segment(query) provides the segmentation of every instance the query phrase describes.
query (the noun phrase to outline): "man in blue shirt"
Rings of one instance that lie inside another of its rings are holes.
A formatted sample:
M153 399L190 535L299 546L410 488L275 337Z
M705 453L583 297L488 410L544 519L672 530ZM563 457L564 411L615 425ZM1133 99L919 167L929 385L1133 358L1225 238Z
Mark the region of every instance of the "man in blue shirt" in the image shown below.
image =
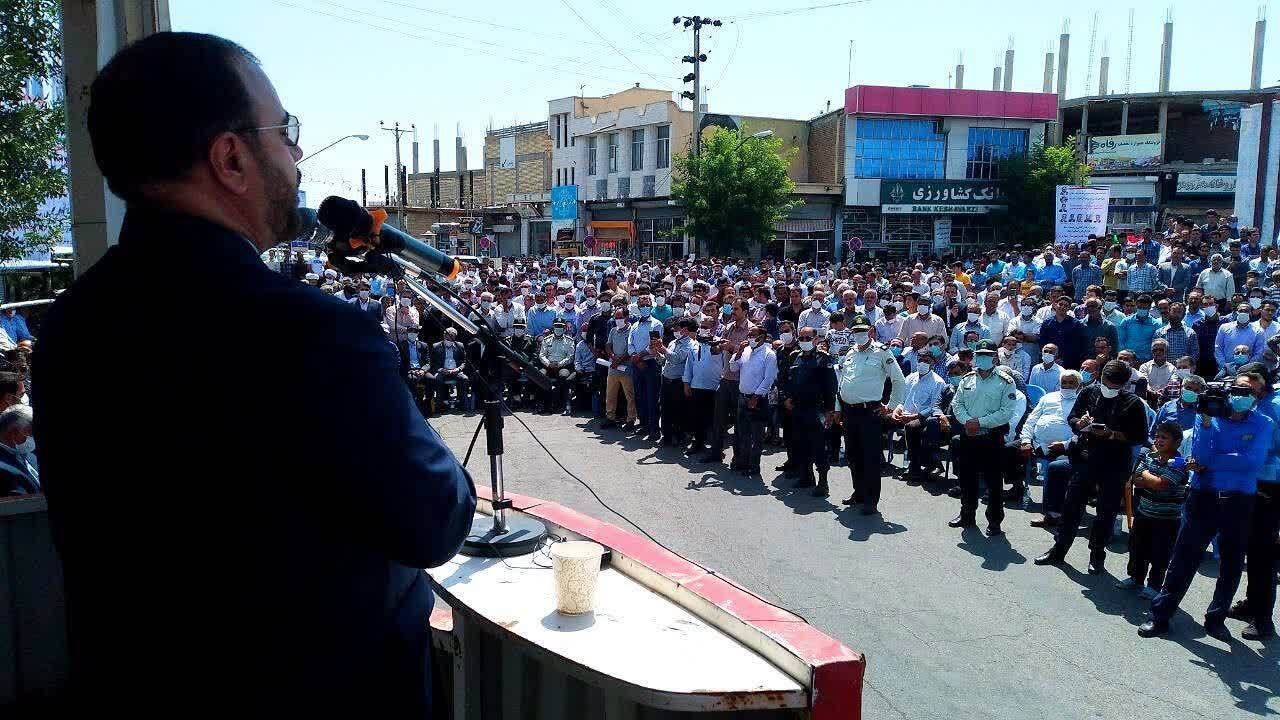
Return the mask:
M1088 287L1092 285L1103 286L1103 276L1101 268L1092 262L1091 257L1087 250L1080 253L1077 266L1073 269L1071 274L1074 298L1077 303L1081 302Z
M1150 295L1143 294L1137 297L1136 303L1137 307L1133 315L1127 317L1117 325L1117 350L1129 350L1133 351L1138 361L1145 362L1151 359L1151 343L1159 326L1150 316L1152 299Z
M1251 321L1250 305L1242 302L1237 308L1231 322L1225 322L1217 329L1214 345L1214 355L1218 366L1222 367L1233 361L1233 349L1240 344L1251 348L1247 362L1258 360L1265 348L1265 337Z
M1035 268L1035 278L1037 283L1046 288L1054 286L1062 286L1066 281L1066 273L1062 266L1056 263L1053 251L1045 250L1043 257L1043 264L1036 263Z
M1251 516L1246 556L1247 568L1247 584L1243 599L1234 603L1227 616L1251 623L1241 633L1242 638L1250 640L1266 640L1275 636L1273 615L1276 598L1275 576L1278 551L1276 542L1277 532L1280 527L1280 395L1270 390L1272 374L1262 363L1253 363L1243 367L1244 371L1257 373L1267 379L1257 409L1273 421L1273 434L1267 459L1258 476L1258 487Z
M693 348L686 361L682 378L685 396L690 402L690 420L694 438L685 454L692 456L705 450L704 443L713 424L716 395L726 368L728 356L721 352L721 339L713 336L712 321L707 319L697 331L697 346Z
M557 310L548 306L546 293L539 290L534 297L535 301L534 307L526 312L527 328L528 334L534 338L539 338L545 334L550 333L553 324L558 315Z
M19 343L25 341L34 341L35 339L31 333L24 318L20 315L18 315L15 308L10 308L3 311L3 313L0 317L0 326L14 343Z
M1177 423L1185 432L1192 429L1197 416L1197 409L1199 397L1204 391L1206 387L1204 379L1197 375L1192 374L1183 378L1179 398L1165 403L1156 412L1155 420L1151 425L1149 439L1154 440L1156 428L1167 422Z
M660 375L656 358L658 354L656 347L662 345L663 323L652 317L653 295L641 295L637 301L638 318L630 327L628 338L629 355L634 368L633 379L639 425L638 433L646 436L651 442L659 439L658 399L660 388Z
M1220 558L1214 594L1204 616L1204 632L1220 640L1229 641L1230 634L1224 622L1242 573L1248 537L1250 516L1257 491L1259 469L1263 467L1270 450L1274 429L1273 421L1254 407L1266 384L1262 376L1252 373L1244 373L1237 376L1229 392L1229 417L1217 418L1202 415L1193 430L1191 456L1187 464L1192 473L1180 527L1163 588L1152 602L1150 620L1139 628L1139 636L1150 637L1167 633L1170 622L1198 569L1209 541L1217 537L1215 544Z

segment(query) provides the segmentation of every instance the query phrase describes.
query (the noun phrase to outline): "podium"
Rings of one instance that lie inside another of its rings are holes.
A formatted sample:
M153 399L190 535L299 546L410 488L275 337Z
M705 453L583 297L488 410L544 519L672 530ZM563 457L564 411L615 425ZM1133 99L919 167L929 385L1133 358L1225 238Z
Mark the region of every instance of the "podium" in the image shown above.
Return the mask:
M436 716L458 720L501 718L656 718L743 711L751 718L810 718L824 720L859 718L865 658L792 614L765 602L726 579L639 536L554 503L523 496L509 496L514 512L541 520L555 537L596 541L610 551L600 575L595 612L580 616L562 615L555 610L553 574L546 554L501 559L459 556L428 572L434 590L448 607L439 604L431 617ZM489 494L481 489L480 511L489 512Z

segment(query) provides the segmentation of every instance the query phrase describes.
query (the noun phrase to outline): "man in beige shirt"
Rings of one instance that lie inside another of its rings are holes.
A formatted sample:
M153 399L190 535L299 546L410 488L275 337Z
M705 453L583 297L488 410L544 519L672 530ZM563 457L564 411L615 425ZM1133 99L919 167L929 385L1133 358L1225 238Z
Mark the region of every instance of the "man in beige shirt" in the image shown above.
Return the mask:
M904 345L908 344L912 336L918 332L924 332L927 337L941 336L946 337L948 334L943 319L933 314L929 302L920 301L915 312L903 321L899 336Z

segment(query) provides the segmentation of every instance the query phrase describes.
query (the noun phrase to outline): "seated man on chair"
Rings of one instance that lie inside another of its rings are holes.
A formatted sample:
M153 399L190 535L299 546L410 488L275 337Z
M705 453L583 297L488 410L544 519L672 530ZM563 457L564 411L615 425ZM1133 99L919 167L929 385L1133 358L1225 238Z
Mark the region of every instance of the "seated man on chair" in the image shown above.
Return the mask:
M1020 433L1020 452L1025 461L1033 463L1031 473L1040 461L1047 462L1042 503L1043 518L1031 522L1034 527L1054 527L1060 522L1062 506L1071 471L1069 452L1074 433L1067 421L1076 401L1081 383L1081 377L1077 371L1067 370L1061 374L1061 390L1045 394L1031 411Z
M543 413L551 413L557 410L568 411L567 405L568 393L572 384L574 357L576 350L574 340L568 336L568 324L564 318L557 318L552 324L552 334L541 338L538 359L547 376L552 382L552 388L544 393L543 402Z
M35 444L33 436L33 418L31 406L16 404L0 413L0 497L42 493L35 457Z
M941 444L941 427L946 418L942 405L944 393L948 386L946 381L935 371L935 363L942 363L942 358L926 352L918 354L914 372L907 376L903 404L894 410L892 420L903 425L908 459L907 484L918 485L924 481L926 474L939 468L934 449Z
M451 327L445 329L445 338L431 347L430 365L434 378L433 385L437 405L447 398L450 385L456 385L460 401L466 401L470 394L470 382L466 373L467 365L466 353L463 344L457 342L458 329Z

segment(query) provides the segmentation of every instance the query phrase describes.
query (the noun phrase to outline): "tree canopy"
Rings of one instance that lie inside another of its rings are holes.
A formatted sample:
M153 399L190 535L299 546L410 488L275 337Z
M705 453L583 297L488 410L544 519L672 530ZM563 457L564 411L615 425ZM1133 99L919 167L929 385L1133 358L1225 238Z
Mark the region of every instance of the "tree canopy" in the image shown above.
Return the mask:
M1026 157L1007 158L1000 164L1000 177L1004 185L1009 209L1005 216L1010 242L1026 247L1041 246L1052 242L1055 236L1055 195L1057 185L1083 185L1089 176L1089 168L1077 155L1075 142L1073 138L1062 145L1033 145Z

